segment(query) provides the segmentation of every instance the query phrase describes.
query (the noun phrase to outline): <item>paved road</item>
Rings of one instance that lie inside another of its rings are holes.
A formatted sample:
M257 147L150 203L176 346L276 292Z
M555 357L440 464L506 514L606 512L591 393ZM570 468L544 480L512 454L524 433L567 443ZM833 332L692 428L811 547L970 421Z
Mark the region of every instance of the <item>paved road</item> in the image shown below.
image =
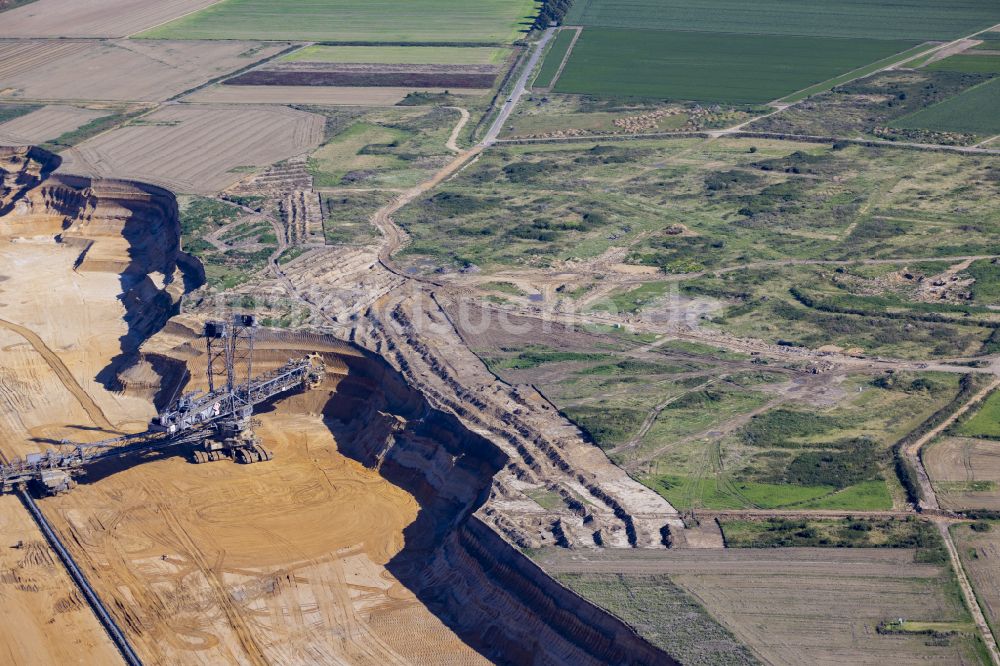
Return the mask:
M483 147L487 147L493 144L526 88L527 81L537 64L548 42L555 33L555 28L547 28L540 40L533 46L534 50L522 72L518 78L513 90L501 108L496 118L479 144Z

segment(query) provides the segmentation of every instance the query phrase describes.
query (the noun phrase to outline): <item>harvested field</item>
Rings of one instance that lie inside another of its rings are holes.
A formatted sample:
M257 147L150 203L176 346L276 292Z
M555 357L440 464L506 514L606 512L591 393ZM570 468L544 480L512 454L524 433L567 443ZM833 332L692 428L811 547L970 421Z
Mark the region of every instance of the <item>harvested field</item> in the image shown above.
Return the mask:
M3 650L3 662L12 666L23 664L113 664L122 663L118 652L39 531L18 499L13 496L2 496L0 501L0 576L0 644Z
M967 524L952 525L951 531L964 568L973 586L978 600L982 606L985 615L995 636L1000 630L1000 577L997 573L1000 562L1000 521L990 521L988 531L974 530Z
M29 5L6 12L0 25L0 37L122 37L147 29L218 2L218 0L160 0L154 3L143 0L90 0L83 2L76 0L38 0Z
M216 5L145 33L144 37L184 39L282 39L328 41L410 43L508 43L518 38L524 28L521 23L533 19L535 4L530 0L480 0L473 4L452 0L426 0L416 3L393 0L371 0L361 4L348 0L299 0L284 3L278 11L270 0L225 0Z
M288 62L271 65L245 73L226 81L226 85L326 86L395 87L424 88L491 88L498 73L497 67L490 65L390 65L368 64L339 64L304 62Z
M76 129L92 120L108 115L108 111L97 110L61 105L49 105L28 114L0 124L0 144L15 145L30 145L39 144L56 138L65 133Z
M0 43L0 90L5 90L4 96L18 99L128 101L161 101L212 79L246 66L280 51L283 45L275 44L263 46L245 42L168 42L134 41L101 42L90 40L15 40Z
M411 46L347 46L311 45L282 57L280 61L287 62L368 63L389 64L411 64L500 65L510 54L510 49L485 47Z
M944 508L955 510L978 509L1000 509L1000 441L962 437L944 437L923 451L922 456L940 505Z
M759 665L759 661L723 627L707 614L700 604L665 576L582 574L563 574L556 577L560 582L590 601L624 619L643 636L688 666L709 666L721 664L732 666Z
M913 41L818 38L790 36L739 35L714 33L584 28L555 86L556 92L621 96L650 97L745 104L767 102L912 47Z
M225 189L253 170L307 151L316 146L322 140L323 120L320 116L286 108L256 108L197 105L173 105L144 117L141 124L129 125L86 141L67 153L62 168L64 172L106 176L133 177L163 185L179 192L208 194Z
M969 637L953 636L947 645L928 645L925 636L877 634L876 627L880 621L902 617L915 621L967 621L968 617L947 570L936 565L913 563L913 550L829 549L796 549L628 551L585 553L548 549L535 558L550 574L669 574L671 580L697 599L711 615L766 662L777 664L979 664Z
M200 90L185 98L185 101L207 103L264 104L309 104L347 106L392 106L403 100L414 89L393 87L330 87L308 86L251 86L217 85ZM474 95L485 94L490 91L483 89L455 90L454 93ZM446 89L424 89L430 93L443 93Z

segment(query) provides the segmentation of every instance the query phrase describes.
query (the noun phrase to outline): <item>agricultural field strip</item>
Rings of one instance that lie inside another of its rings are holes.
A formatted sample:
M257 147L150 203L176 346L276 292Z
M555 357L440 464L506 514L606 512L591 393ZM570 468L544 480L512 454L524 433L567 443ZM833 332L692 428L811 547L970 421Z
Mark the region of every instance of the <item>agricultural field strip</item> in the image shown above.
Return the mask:
M509 53L509 49L486 47L410 46L340 46L316 44L305 46L280 58L280 62L327 62L337 64L441 64L464 65L501 65Z
M901 566L906 565L907 577L934 578L941 574L939 566L931 564L913 564L914 551L909 549L872 548L860 549L805 548L783 548L779 549L749 549L634 551L619 550L590 553L558 553L549 549L535 559L546 571L554 573L707 574L731 574L737 566L741 575L780 575L791 574L821 576L844 576L853 574L877 577L894 577L900 575Z
M482 0L474 5L453 0L425 0L419 3L400 3L396 0L370 0L362 4L347 0L318 0L277 10L269 0L227 0L136 36L145 38L285 40L447 44L508 44L520 36L522 22L533 17L534 7L532 0Z
M78 128L91 120L107 115L107 111L80 108L61 105L49 105L25 115L0 124L0 143L5 143L30 145L43 143Z
M975 29L979 31L988 24L996 21L996 4L988 0L978 0L943 3L933 0L912 0L908 2L874 3L867 0L839 0L832 2L781 0L760 0L750 3L740 0L707 0L697 3L680 0L576 0L566 15L563 24L570 25L746 34L791 35L817 37L857 37L875 39L949 40Z
M556 92L679 99L746 104L762 104L909 49L915 45L915 40L884 40L823 37L740 35L716 33L606 28L588 28L583 31L555 87ZM798 55L790 61L792 52Z
M953 571L957 577L964 601L976 624L981 638L987 649L994 666L1000 666L1000 650L983 610L970 582L958 553L951 531L945 521L934 521L946 545Z
M1000 376L995 376L991 382L975 394L939 424L911 443L906 447L904 452L906 456L916 468L918 475L918 481L924 495L923 501L932 509L940 508L934 488L925 468L922 458L922 450L925 445L947 429L954 422L969 410L977 405L1000 385Z
M278 42L262 45L246 42L186 42L115 40L32 40L0 41L0 80L5 88L16 88L19 100L130 102L158 102L202 85L213 79L254 64L279 53L284 46ZM108 77L107 71L128 71L128 76Z
M221 0L159 0L152 2L145 0L89 0L85 3L78 0L38 0L32 3L3 13L3 19L0 23L0 37L77 37L120 38L148 29L219 2Z
M241 107L222 107L187 105L166 106L145 117L149 124L130 126L109 131L86 141L67 153L63 168L70 173L74 170L106 176L133 177L164 185L183 192L212 193L242 178L245 174L233 172L236 167L261 167L302 152L319 143L322 132L322 120L319 116L281 107L248 109Z
M542 64L531 87L551 88L556 82L563 69L582 30L581 28L564 28L558 31L550 49L544 56ZM573 36L568 36L571 31Z
M1000 78L992 78L954 96L893 121L890 125L895 127L965 132L989 136L996 134L1000 129L1000 116L995 112L1000 104Z

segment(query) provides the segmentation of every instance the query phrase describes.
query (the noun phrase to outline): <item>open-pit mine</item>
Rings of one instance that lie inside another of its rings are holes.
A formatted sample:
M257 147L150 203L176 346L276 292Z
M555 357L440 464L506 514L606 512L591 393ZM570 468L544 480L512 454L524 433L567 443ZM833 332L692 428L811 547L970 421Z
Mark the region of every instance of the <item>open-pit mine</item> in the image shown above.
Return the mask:
M0 629L17 662L38 654L81 654L87 663L105 662L115 650L60 567L53 548L64 548L131 649L144 663L478 663L490 660L545 663L670 663L668 656L641 640L629 627L555 583L515 547L555 541L661 546L669 539L669 515L642 516L586 474L575 472L567 459L588 453L566 433L541 431L538 422L551 408L527 390L502 397L495 386L451 413L444 390L429 400L395 367L358 344L317 333L254 329L252 358L236 350L236 386L246 374L267 378L303 357L317 374L255 404L247 426L273 459L204 454L204 439L161 446L151 429L188 396L211 395L208 376L225 383L225 370L208 373L213 358L204 320L179 312L180 297L204 280L200 264L180 250L176 201L167 190L139 183L53 175L60 158L39 148L4 149L0 209L0 353L4 470L35 461L35 474L9 480L8 491L27 488L54 535L51 545L28 526L24 510L10 495L0 498L21 565L5 564L0 591L25 597L22 617ZM375 315L354 335L389 347L400 365L435 364L435 354L406 333L407 308L389 302L386 324ZM545 486L565 498L567 510L550 515L517 503L517 487ZM50 479L76 451L84 457L56 482ZM494 406L501 399L517 402L506 417ZM94 442L117 455L89 458ZM623 474L607 480L633 491ZM442 365L437 378L450 379Z

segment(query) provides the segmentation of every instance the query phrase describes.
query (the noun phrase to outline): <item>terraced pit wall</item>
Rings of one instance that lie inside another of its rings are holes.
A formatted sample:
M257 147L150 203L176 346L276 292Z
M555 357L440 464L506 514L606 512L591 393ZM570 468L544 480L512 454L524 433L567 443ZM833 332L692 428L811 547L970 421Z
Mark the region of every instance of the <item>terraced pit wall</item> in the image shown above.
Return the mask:
M351 369L328 404L326 413L331 422L344 424L333 426L342 452L370 467L378 468L384 477L416 496L421 508L416 521L405 530L406 547L387 568L467 642L498 663L539 664L676 664L670 656L649 644L624 623L560 585L475 515L491 492L493 475L507 463L507 457L489 441L465 428L455 416L435 410L386 363L365 353L363 357L345 359Z

